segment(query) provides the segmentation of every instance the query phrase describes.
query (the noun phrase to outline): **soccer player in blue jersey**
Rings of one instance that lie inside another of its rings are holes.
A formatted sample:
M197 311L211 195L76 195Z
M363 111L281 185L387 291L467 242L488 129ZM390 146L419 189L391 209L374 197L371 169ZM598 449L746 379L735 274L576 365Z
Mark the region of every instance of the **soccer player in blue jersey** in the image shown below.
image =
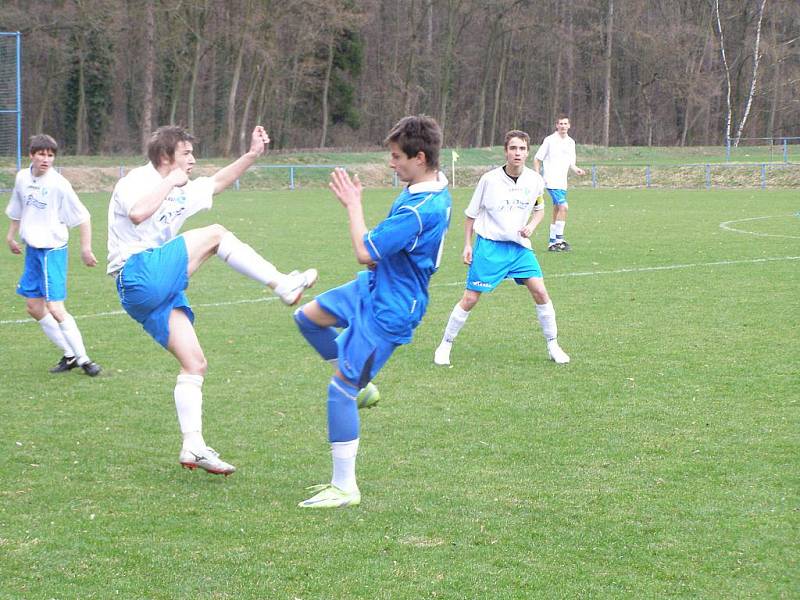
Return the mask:
M359 273L355 280L322 294L295 312L295 320L302 334L325 360L336 361L337 369L328 386L328 435L332 447L333 469L331 483L313 486L314 495L298 505L307 508L328 508L359 505L361 496L356 480L355 465L359 441L358 394L375 376L398 346L409 343L427 308L429 280L438 267L450 215L451 203L447 179L438 169L442 137L440 128L434 119L424 116L407 116L400 120L384 140L390 152L389 165L407 186L394 202L386 219L370 230L366 227L362 205L362 186L357 176L352 179L342 168L332 172L330 188L348 212L350 235L357 261L369 269Z

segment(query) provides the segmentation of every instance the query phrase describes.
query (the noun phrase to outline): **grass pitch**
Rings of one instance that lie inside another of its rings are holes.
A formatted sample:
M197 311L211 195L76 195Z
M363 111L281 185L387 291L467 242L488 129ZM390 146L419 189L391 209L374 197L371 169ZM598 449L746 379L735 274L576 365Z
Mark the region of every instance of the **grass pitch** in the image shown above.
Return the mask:
M188 290L210 367L205 386L205 438L240 470L228 479L178 468L180 439L172 399L177 364L120 311L111 279L80 264L74 232L67 306L77 318L92 357L106 369L101 377L46 373L59 357L13 292L23 261L7 252L0 253L0 343L4 365L0 375L0 598L492 598L795 597L800 589L799 392L800 203L796 191L573 190L567 231L572 253L548 254L544 225L534 241L558 315L561 343L573 360L564 368L549 362L528 292L508 281L478 304L453 348L451 369L435 368L431 359L450 311L463 290L463 211L472 190L454 191L454 217L441 270L433 279L430 308L411 345L401 348L378 376L381 404L362 414L362 443L358 471L363 500L359 508L313 512L296 508L305 486L329 480L330 460L325 431L325 391L330 370L297 334L288 309L213 258L199 271ZM316 265L322 275L316 293L349 280L358 269L352 256L344 212L325 190L297 192L229 192L217 198L214 209L189 221L189 228L220 221L285 270ZM104 256L107 194L83 196L94 217L95 253ZM395 192L383 189L367 193L368 224L382 219Z

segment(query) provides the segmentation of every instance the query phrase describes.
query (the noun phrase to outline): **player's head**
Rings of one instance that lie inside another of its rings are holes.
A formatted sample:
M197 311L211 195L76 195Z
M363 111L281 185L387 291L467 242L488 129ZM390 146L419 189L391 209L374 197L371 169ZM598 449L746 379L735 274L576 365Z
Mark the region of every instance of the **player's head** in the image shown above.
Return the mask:
M422 115L404 117L391 129L384 142L387 146L394 144L403 152L408 159L418 159L423 161L427 171L434 171L439 169L439 159L442 142L442 132L437 122L431 117Z
M511 130L506 133L504 143L505 152L507 165L517 172L524 166L528 157L530 138L529 134L520 130Z
M37 134L30 137L29 146L29 154L32 156L41 151L46 151L50 153L54 156L57 154L58 149L58 145L54 138L46 134Z
M523 131L519 130L509 130L505 135L504 143L504 147L507 151L509 147L509 143L513 138L517 138L524 143L527 148L530 144L530 138L529 134Z
M159 168L162 164L173 165L176 163L176 150L180 145L183 150L188 149L190 155L193 150L192 144L195 140L194 136L184 128L179 126L162 126L155 131L151 136L147 146L147 152L148 158L155 168Z
M32 172L35 177L41 177L49 170L52 165L58 149L57 143L51 136L44 134L39 134L31 136L29 144L29 152Z
M556 130L560 133L565 133L569 131L570 125L570 120L567 115L562 113L557 116L556 123Z

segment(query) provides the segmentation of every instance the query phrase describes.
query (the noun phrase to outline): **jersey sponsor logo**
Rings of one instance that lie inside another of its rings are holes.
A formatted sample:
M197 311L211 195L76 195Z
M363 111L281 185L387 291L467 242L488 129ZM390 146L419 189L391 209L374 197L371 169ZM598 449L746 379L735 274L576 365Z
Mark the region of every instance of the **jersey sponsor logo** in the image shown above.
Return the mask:
M170 224L176 220L181 215L186 211L186 207L181 207L174 210L166 210L163 214L159 216L158 221L164 224Z
M37 197L32 194L29 194L26 199L26 205L31 206L37 209L42 210L47 208L47 203L40 201Z

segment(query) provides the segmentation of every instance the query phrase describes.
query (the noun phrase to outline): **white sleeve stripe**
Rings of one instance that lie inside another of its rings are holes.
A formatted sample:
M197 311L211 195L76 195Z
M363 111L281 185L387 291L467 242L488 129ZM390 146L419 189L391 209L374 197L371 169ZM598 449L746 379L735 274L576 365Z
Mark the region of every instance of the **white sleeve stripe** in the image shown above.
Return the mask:
M371 238L372 231L369 231L367 235L367 239L369 243L378 259L381 259L382 257L379 251L375 245Z

